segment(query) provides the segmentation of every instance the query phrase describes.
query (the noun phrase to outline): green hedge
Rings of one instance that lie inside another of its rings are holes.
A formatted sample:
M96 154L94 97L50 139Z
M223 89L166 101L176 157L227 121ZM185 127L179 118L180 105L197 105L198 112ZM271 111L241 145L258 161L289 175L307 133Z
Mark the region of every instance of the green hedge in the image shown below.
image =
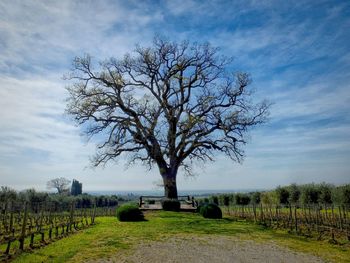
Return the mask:
M180 201L176 199L163 199L161 202L163 210L168 211L180 211Z
M203 205L199 207L199 213L205 218L217 219L221 219L222 217L222 212L219 206L213 203L208 203L210 204L203 204Z
M128 205L125 205L118 207L117 212L117 217L119 220L120 221L142 221L144 220L144 216L142 212L137 205L130 204L126 204Z

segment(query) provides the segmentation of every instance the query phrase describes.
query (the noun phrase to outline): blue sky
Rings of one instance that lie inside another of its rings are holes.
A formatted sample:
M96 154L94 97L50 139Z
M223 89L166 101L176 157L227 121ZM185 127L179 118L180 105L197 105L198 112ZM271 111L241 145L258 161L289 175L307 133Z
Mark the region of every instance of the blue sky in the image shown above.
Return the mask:
M95 152L95 145L80 136L80 130L64 114L67 82L61 77L70 71L72 59L76 56L89 53L97 60L120 56L132 51L137 43L148 46L155 35L160 35L179 41L186 39L199 42L209 42L214 46L220 47L222 54L235 57L233 70L248 71L253 79L252 87L256 100L266 98L273 102L269 122L251 132L245 160L241 166L219 155L216 162L197 166L197 176L188 179L179 173L178 184L179 190L196 189L223 189L268 188L291 183L328 182L338 184L350 182L350 1L345 1L101 1L29 1L3 0L0 4L0 185L7 185L19 190L31 187L44 190L47 181L56 177L76 178L83 183L84 190L153 190L160 177L157 170L146 171L141 165L126 170L123 159L104 168L89 169L89 157Z

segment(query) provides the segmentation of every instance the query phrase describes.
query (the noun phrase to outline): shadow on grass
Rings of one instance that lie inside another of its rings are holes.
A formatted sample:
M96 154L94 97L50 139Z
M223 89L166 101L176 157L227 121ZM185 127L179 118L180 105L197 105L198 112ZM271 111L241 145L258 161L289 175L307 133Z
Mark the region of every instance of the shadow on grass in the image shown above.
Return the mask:
M148 222L149 220L145 218L131 219L125 219L119 220L121 219L116 218L118 222L123 222L121 223L126 222L124 223L133 222Z

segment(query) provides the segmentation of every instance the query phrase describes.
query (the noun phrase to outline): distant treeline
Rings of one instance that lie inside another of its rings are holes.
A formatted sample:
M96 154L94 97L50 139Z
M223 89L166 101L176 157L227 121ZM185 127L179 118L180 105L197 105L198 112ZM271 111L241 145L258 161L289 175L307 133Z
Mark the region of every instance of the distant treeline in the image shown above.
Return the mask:
M33 189L24 190L19 192L3 185L0 189L0 204L6 205L12 202L17 203L22 203L27 202L30 206L31 210L35 211L42 208L40 207L49 203L55 208L60 209L65 209L71 206L72 203L74 203L76 208L91 208L96 204L97 207L110 207L117 206L119 201L125 201L124 199L115 195L101 195L97 196L95 195L83 194L75 196L62 194L56 194L44 192L40 192Z
M306 184L302 185L292 184L288 186L280 186L273 190L261 192L238 193L215 195L211 196L211 197L199 200L199 202L213 202L219 205L225 206L234 205L247 205L251 204L276 205L314 205L318 204L323 205L336 205L338 206L343 205L349 207L350 205L350 184L338 186L326 183L316 184Z

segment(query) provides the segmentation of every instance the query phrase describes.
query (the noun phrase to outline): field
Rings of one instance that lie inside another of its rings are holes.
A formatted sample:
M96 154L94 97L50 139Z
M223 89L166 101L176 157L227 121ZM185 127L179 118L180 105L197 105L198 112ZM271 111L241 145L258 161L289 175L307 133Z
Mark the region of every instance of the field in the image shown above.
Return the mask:
M201 246L208 249L213 247L212 242L217 241L217 251L225 251L228 243L237 244L246 248L244 253L251 253L256 250L255 256L259 254L259 249L273 248L276 254L279 250L286 255L295 255L294 251L301 253L307 253L307 255L301 254L308 261L315 256L329 262L350 262L350 249L348 241L341 244L333 244L326 240L319 241L313 238L308 238L289 233L285 230L276 230L242 220L235 220L228 218L217 220L204 219L200 215L193 213L180 213L159 211L145 213L146 221L140 222L120 222L114 217L97 217L94 225L86 229L78 231L67 237L59 240L40 249L24 252L15 258L13 262L95 262L99 260L108 259L112 262L128 262L128 257L132 255L147 255L141 253L157 253L158 249L172 249L165 244L172 244L182 248L175 252L180 256L185 253L186 248L192 250L192 256L208 253L207 249L201 250ZM250 262L257 262L267 258L260 254L261 258ZM146 260L143 262L152 262Z

